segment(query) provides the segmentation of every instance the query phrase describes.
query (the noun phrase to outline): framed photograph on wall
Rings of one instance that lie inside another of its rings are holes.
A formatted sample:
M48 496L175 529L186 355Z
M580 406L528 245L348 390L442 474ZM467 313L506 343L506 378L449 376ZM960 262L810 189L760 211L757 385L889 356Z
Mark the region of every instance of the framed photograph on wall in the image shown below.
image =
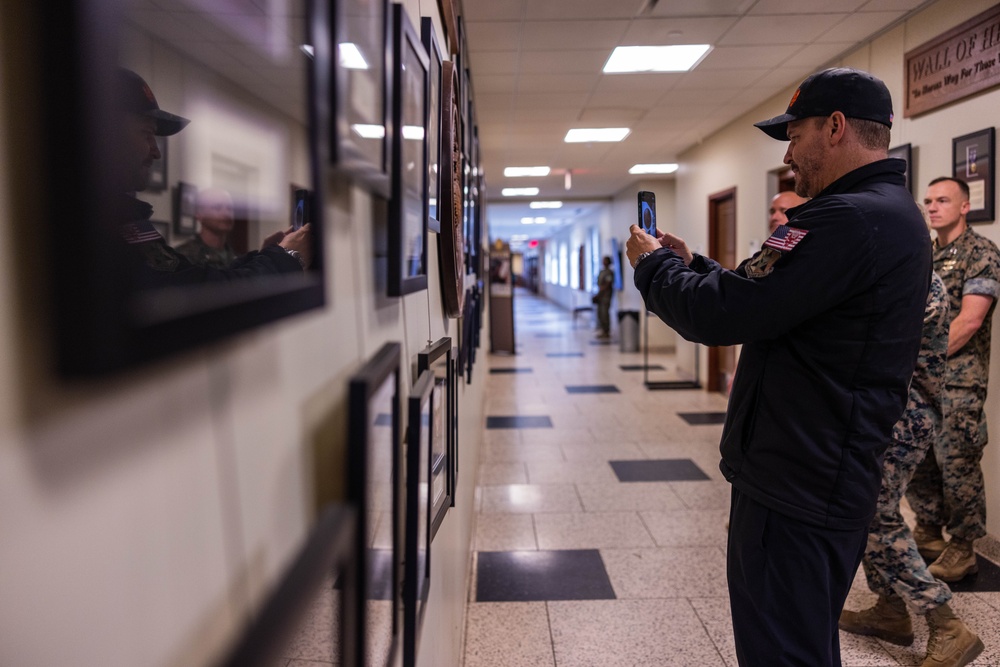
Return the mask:
M430 539L433 540L449 508L454 506L455 485L454 452L455 395L456 385L453 365L452 338L443 337L418 353L418 374L430 369L434 377L435 391L432 403L432 415L430 467Z
M443 305L448 318L461 318L464 300L465 246L463 223L461 129L461 115L459 107L459 80L454 61L443 61L442 67L441 110L441 154L439 180L440 184L440 203L438 209L441 221L441 231L438 236L439 263Z
M324 69L319 79L325 99L329 99L332 118L322 118L321 122L330 127L330 159L337 170L383 197L390 197L391 179L389 147L392 140L389 115L392 108L391 47L392 26L388 0L339 0L335 2L319 2L317 12L333 11L328 35L314 43L317 64ZM326 70L326 63L332 63L332 71Z
M359 508L358 531L361 538L356 543L359 578L358 600L354 610L359 628L358 643L362 664L372 667L388 667L397 663L402 628L404 523L406 473L403 450L400 389L401 345L395 341L383 345L349 381L348 448L348 498Z
M174 189L173 214L173 234L180 236L189 236L195 234L197 230L196 215L198 189L194 185L184 182L179 182Z
M410 394L408 403L407 456L406 542L404 588L404 644L403 667L415 667L417 660L418 640L430 583L431 505L430 473L432 460L431 451L434 425L433 410L436 388L433 372L428 370L420 374Z
M890 148L888 152L888 157L901 159L905 161L906 165L905 178L905 188L913 194L912 162L912 145L908 143L896 147Z
M421 22L422 40L429 59L427 98L428 115L427 122L427 140L428 162L427 175L428 209L428 230L436 233L441 231L441 216L439 210L442 183L440 179L442 150L441 137L442 107L441 103L442 81L442 56L434 28L433 21L430 17L422 17Z
M271 667L280 664L318 661L324 664L357 665L356 641L358 637L357 618L353 613L357 595L356 560L357 524L354 510L343 506L331 505L326 508L312 529L300 551L222 663L222 667Z
M449 457L452 465L452 484L451 505L455 506L458 493L459 454L460 450L459 443L459 422L458 413L459 404L458 379L460 375L458 357L453 356L451 364L451 371L453 379L453 388L450 409L451 419L449 427L451 448Z
M388 292L390 296L400 296L427 288L427 219L428 201L427 178L427 100L429 59L420 39L402 4L394 4L392 13L394 29L393 49L394 57L393 75L394 93L392 157L392 194L389 207L388 272Z
M970 195L970 210L966 217L967 222L986 222L995 220L995 193L994 189L995 173L995 128L991 127L976 132L958 137L953 139L953 177L964 180L969 185Z
M37 6L39 34L24 36L39 45L37 106L47 130L42 150L49 177L60 184L60 196L43 198L44 216L52 230L52 263L60 268L53 278L55 356L60 374L67 377L99 376L142 364L324 304L322 221L316 216L309 239L312 261L306 267L278 246L265 248L222 268L193 265L167 244L150 220L170 220L174 242L195 233L195 184L227 190L238 218L246 219L260 239L288 227L285 207L270 204L285 201L290 173L322 200L318 147L326 144L325 131L314 120L319 106L314 92L315 62L299 48L327 29L312 10L326 3L313 0L261 5L253 21L236 24L220 3L158 3L154 9L119 0L69 0ZM134 116L152 120L154 136L168 139L171 151L170 177L178 192L156 197L161 171L152 166L150 142L136 142L130 133ZM142 44L161 44L163 58L154 69ZM66 123L64 108L67 94L75 100L78 122ZM197 40L174 29L187 22L198 25ZM230 44L230 51L203 48L212 43ZM219 71L226 71L227 86L218 86Z

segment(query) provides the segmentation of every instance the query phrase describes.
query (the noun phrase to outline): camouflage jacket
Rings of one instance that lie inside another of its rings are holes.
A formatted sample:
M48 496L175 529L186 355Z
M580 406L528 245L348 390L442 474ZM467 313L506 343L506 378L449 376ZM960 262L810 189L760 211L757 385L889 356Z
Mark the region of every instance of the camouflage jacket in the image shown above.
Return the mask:
M968 227L957 239L942 248L935 239L933 247L933 261L934 269L944 282L949 297L951 321L959 314L963 296L969 294L985 295L993 298L994 302L980 328L965 345L948 360L949 385L964 387L985 386L988 380L992 314L998 297L1000 297L1000 251L994 243Z

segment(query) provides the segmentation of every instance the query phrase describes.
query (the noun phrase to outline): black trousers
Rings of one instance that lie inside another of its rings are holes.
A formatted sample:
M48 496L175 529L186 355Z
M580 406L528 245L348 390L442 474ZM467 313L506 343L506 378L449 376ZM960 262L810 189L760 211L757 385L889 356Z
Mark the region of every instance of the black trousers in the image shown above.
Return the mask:
M741 667L841 667L838 620L864 552L868 530L867 526L856 530L833 530L800 522L765 507L733 487L732 494L727 564L729 591L737 656Z

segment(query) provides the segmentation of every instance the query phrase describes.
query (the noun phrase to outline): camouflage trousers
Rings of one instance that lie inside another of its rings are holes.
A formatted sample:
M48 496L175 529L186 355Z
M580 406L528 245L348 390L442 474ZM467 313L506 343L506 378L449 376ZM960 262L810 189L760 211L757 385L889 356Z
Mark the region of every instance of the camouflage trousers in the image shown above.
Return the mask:
M980 464L987 439L987 426L983 408L986 393L985 388L962 388L947 386L943 404L944 420L941 436L935 439L932 449L917 469L905 495L921 524L945 526L949 534L967 541L972 541L986 535L986 510L984 480Z
M870 526L867 544L862 563L869 589L883 597L900 597L919 613L924 614L948 602L953 597L949 587L929 573L926 563L919 553L911 531L905 522L900 511L900 502L909 482L921 460L925 458L931 443L931 437L904 441L892 440L885 454L883 467L882 486L877 502L876 513ZM926 415L929 433L934 433L932 417Z

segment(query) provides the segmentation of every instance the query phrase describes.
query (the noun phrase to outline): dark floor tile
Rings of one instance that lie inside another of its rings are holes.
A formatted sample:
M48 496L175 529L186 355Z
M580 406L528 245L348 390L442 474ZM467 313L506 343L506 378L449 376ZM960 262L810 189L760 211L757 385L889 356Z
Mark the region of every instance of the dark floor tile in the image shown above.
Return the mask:
M509 429L532 428L552 428L553 425L549 416L532 416L487 416L486 421L486 429Z
M953 592L1000 592L1000 566L977 554L978 573L967 577L960 582L950 583L949 586Z
M551 551L478 552L476 601L481 602L572 600L604 600L616 598L598 550L555 550Z
M609 462L620 482L686 481L701 481L710 479L691 459L663 459L661 460L626 460Z
M696 413L678 413L678 416L685 420L690 425L713 425L724 424L726 412L698 412Z
M615 342L611 339L605 339L603 340L596 340L590 341L589 345L596 346L608 346L613 344Z
M619 368L623 371L642 371L647 369L650 370L665 370L664 366L657 364L651 364L646 366L642 365L620 365Z
M516 368L494 368L490 369L490 374L505 374L528 373L532 373L534 369L523 367L518 367Z
M613 393L621 393L617 386L613 385L568 385L566 388L567 392L571 394L590 394Z
M562 338L565 334L557 333L553 333L544 332L540 333L536 333L535 336L537 338Z
M552 352L546 354L547 357L554 358L578 357L582 357L585 355L581 352Z
M386 549L375 549L370 552L370 562L372 586L371 591L371 599L380 600L393 600L393 551Z

